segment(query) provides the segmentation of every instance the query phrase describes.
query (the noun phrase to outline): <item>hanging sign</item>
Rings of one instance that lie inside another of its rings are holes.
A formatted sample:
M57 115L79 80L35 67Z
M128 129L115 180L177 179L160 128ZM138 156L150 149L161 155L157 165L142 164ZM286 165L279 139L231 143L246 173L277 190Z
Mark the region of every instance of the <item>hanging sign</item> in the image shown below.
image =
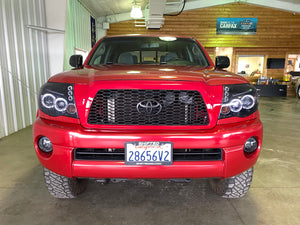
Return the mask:
M96 24L95 17L94 19L91 15L90 19L91 27L91 47L93 48L96 43Z
M257 18L217 18L217 28L216 33L219 34L239 35L254 35L256 34L257 24Z

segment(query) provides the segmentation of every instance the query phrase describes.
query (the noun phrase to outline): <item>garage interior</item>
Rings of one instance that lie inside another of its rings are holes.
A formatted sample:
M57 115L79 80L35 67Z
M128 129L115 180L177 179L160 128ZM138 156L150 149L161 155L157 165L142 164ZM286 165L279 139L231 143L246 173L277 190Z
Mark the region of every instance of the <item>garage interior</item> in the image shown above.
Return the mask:
M127 0L122 2L115 0L0 0L0 50L0 102L0 224L158 224L292 224L300 224L300 201L299 154L300 100L296 97L295 86L295 78L289 77L288 72L299 71L300 51L300 2L296 0L281 1L235 0L214 1L194 0L181 1L161 0ZM32 138L32 125L36 115L38 90L52 75L70 69L68 62L70 56L75 53L86 56L96 41L107 35L119 35L121 34L163 34L189 36L196 38L205 47L212 59L219 55L227 55L231 60L231 67L227 70L242 75L260 90L259 109L264 128L264 138L262 151L258 161L254 168L254 178L249 193L241 199L222 199L210 191L206 178L185 183L153 180L141 180L103 184L90 180L87 191L76 199L68 200L53 199L48 193L42 175L42 168L35 155ZM252 35L236 35L216 34L216 26L217 18L257 18L257 32ZM131 10L133 5L141 6L143 18L131 18Z

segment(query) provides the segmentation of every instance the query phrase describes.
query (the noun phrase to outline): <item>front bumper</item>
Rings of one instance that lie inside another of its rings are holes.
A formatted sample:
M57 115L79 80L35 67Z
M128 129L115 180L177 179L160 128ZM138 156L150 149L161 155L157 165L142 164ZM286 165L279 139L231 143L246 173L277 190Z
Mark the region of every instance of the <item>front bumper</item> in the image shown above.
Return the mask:
M173 178L202 178L215 177L224 178L236 175L252 167L256 162L260 152L262 141L262 125L259 118L247 121L231 124L218 125L212 129L204 130L140 130L136 129L128 130L112 130L86 129L78 124L71 124L46 120L38 117L35 122L33 127L34 143L36 152L39 160L43 166L56 173L67 177L94 178L98 179L103 178L125 178L129 179L148 178L170 179ZM173 143L173 148L223 148L223 160L219 161L176 161L170 166L133 166L125 165L125 161L92 161L74 160L74 148L124 148L127 141L165 141ZM53 144L53 153L50 155L46 155L41 152L36 144L41 135L49 138ZM245 142L249 137L256 137L259 143L257 151L249 156L245 155L243 149Z

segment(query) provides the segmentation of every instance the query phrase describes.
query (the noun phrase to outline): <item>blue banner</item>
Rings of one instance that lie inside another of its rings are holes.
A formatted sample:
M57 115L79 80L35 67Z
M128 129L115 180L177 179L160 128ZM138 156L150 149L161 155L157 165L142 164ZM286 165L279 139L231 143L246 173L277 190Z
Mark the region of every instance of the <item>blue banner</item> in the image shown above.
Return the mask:
M242 35L254 35L256 34L257 24L257 18L217 18L217 28L216 33L219 34Z

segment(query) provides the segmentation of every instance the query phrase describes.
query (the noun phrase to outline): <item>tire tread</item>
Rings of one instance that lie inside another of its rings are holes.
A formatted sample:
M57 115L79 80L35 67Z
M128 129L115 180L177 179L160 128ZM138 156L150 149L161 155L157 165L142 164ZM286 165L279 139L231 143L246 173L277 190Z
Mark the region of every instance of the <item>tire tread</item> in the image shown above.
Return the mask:
M48 190L50 194L56 198L65 198L63 199L70 198L74 198L85 190L86 186L86 180L73 179L59 175L45 168L44 169L44 176L46 185Z
M253 173L253 167L248 170L238 175L229 178L223 179L211 179L210 182L211 187L213 191L220 195L224 198L239 198L245 196L249 189L252 181Z

